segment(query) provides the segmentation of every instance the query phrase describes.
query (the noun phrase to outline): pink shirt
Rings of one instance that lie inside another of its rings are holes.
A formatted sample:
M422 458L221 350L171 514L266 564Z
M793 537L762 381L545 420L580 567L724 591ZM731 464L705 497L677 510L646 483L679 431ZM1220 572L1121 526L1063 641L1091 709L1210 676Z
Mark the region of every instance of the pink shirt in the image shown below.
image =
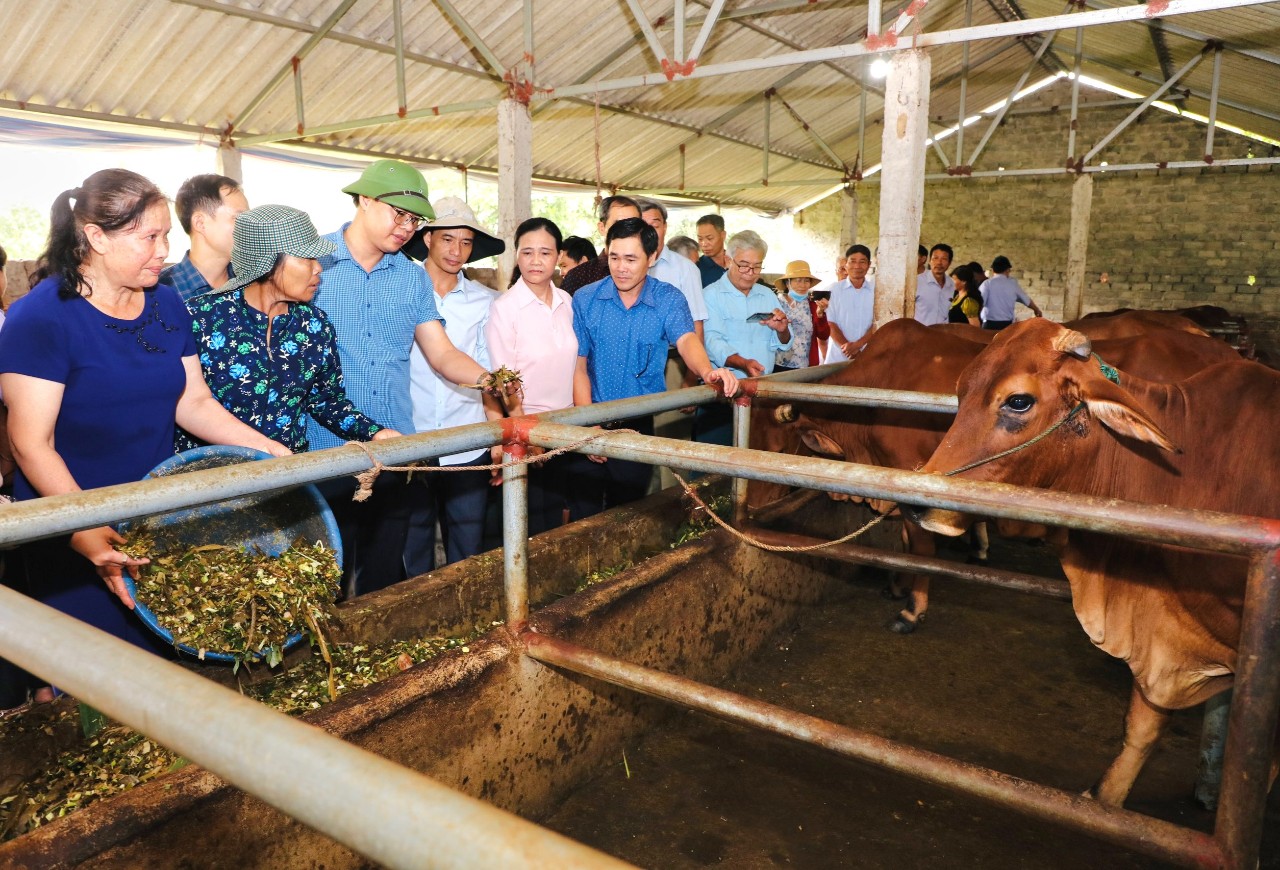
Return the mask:
M523 409L529 414L569 407L573 404L573 378L577 360L577 340L574 332L571 298L567 292L553 286L551 307L540 301L521 277L493 303L484 329L493 368L504 365L522 373L524 394Z

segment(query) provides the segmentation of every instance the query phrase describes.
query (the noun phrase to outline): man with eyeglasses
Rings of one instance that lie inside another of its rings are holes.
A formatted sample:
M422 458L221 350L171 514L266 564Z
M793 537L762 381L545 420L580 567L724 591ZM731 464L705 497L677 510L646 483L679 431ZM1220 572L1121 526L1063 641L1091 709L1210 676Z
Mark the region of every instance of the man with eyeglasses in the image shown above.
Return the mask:
M767 250L766 242L755 231L743 230L728 238L725 249L729 257L726 273L703 289L708 318L705 327L707 352L714 364L727 367L738 377L756 377L772 373L776 352L790 349L792 341L788 320L771 289L757 283ZM725 406L703 405L699 410L695 425L697 440L707 443L731 444L731 415Z
M424 222L434 217L423 175L408 163L379 159L368 166L357 181L342 189L351 196L356 209L353 220L326 237L337 245L335 252L320 259L322 269L320 285L313 303L325 312L335 330L347 395L353 403L389 427L407 434L415 432L410 387L410 358L415 343L435 371L456 384L483 383L489 376L483 367L453 345L446 333L427 273L399 252ZM410 506L404 474L382 474L375 483L372 499L353 503L354 482L348 477L321 486L338 522L344 550L344 584L348 595L361 595L403 580L403 558ZM338 438L312 421L307 428L312 450L342 445Z
M695 330L688 303L680 290L648 274L659 252L657 231L637 216L616 221L607 232L606 255L610 276L580 289L573 297L573 326L579 344L573 391L575 406L664 392L666 388L665 373L668 346L674 346L690 370L708 383L720 383L726 396L737 392L737 379L728 369L714 368ZM653 468L644 463L590 456L588 461L576 463L570 505L571 518L579 519L646 495ZM623 425L649 435L654 434L652 415L605 426Z

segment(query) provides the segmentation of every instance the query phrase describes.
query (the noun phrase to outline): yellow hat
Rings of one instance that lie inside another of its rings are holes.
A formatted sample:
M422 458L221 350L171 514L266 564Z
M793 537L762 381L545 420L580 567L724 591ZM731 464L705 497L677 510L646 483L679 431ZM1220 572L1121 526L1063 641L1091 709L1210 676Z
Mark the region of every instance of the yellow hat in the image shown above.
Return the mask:
M808 262L801 260L796 260L788 263L785 274L780 278L775 281L775 289L780 292L786 290L786 282L795 278L808 278L815 282L814 287L821 281L811 273Z

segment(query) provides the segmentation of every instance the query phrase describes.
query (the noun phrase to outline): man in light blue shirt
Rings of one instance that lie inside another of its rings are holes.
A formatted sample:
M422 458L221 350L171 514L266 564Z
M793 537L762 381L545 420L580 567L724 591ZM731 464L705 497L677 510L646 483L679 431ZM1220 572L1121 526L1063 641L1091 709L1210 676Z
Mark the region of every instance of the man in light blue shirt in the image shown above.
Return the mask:
M489 375L482 366L452 345L432 297L431 283L425 272L399 253L420 225L434 215L428 199L426 181L416 168L397 160L378 160L368 166L357 181L342 190L351 196L357 210L352 221L326 237L338 245L334 253L323 258L320 286L313 303L325 312L334 328L348 396L356 406L388 427L407 434L415 432L409 389L409 357L416 343L433 368L455 383L482 383ZM351 500L355 485L349 478L328 482L321 487L337 519L344 549L344 583L350 596L377 590L403 579L403 553L408 521L408 489L403 475L382 474L375 484L372 499L357 504ZM313 450L340 445L338 438L311 420L307 435Z
M503 242L479 224L471 208L458 197L445 197L432 204L436 215L403 249L410 258L421 259L433 286L435 305L444 318L445 330L452 343L487 369L492 365L483 333L496 292L468 278L462 271L465 264L498 255L506 248ZM447 565L480 553L482 548L491 474L486 470L415 475L409 484L412 505L404 557L406 573L410 578L434 570L437 520L442 533ZM497 419L503 415L495 400L474 389L457 385L433 370L420 349L413 350L410 360L410 390L415 430L423 432ZM491 458L488 448L440 457L440 466L486 465Z
M772 291L757 282L768 245L754 231L746 230L730 236L726 248L729 258L727 272L703 290L707 308L706 339L708 353L713 363L729 367L739 377L755 377L771 373L776 351L791 349L791 338L788 321Z
M982 283L980 289L983 305L981 313L983 329L997 331L1004 329L1015 321L1015 304L1020 303L1032 309L1034 316L1043 317L1042 311L1016 280L1009 275L1011 268L1011 261L1005 255L997 255L992 264L993 276Z
M725 366L739 377L754 377L770 374L778 351L791 349L792 341L788 320L772 290L756 283L767 251L767 243L754 231L746 230L732 235L726 244L728 263L726 273L703 289L707 307L706 340L708 354L714 364ZM731 444L731 413L727 405L700 406L695 423L696 440L706 443Z

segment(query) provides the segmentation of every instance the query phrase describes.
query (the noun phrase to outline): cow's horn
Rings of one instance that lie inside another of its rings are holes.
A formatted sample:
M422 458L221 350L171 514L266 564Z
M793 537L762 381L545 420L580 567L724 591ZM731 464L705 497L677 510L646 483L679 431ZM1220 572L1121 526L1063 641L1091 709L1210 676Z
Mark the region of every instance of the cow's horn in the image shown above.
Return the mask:
M793 406L789 403L780 405L775 409L774 416L776 422L785 424L793 422L796 418Z
M1089 359L1092 352L1091 343L1088 337L1076 331L1064 329L1054 340L1053 346L1056 351L1069 354L1085 360Z

